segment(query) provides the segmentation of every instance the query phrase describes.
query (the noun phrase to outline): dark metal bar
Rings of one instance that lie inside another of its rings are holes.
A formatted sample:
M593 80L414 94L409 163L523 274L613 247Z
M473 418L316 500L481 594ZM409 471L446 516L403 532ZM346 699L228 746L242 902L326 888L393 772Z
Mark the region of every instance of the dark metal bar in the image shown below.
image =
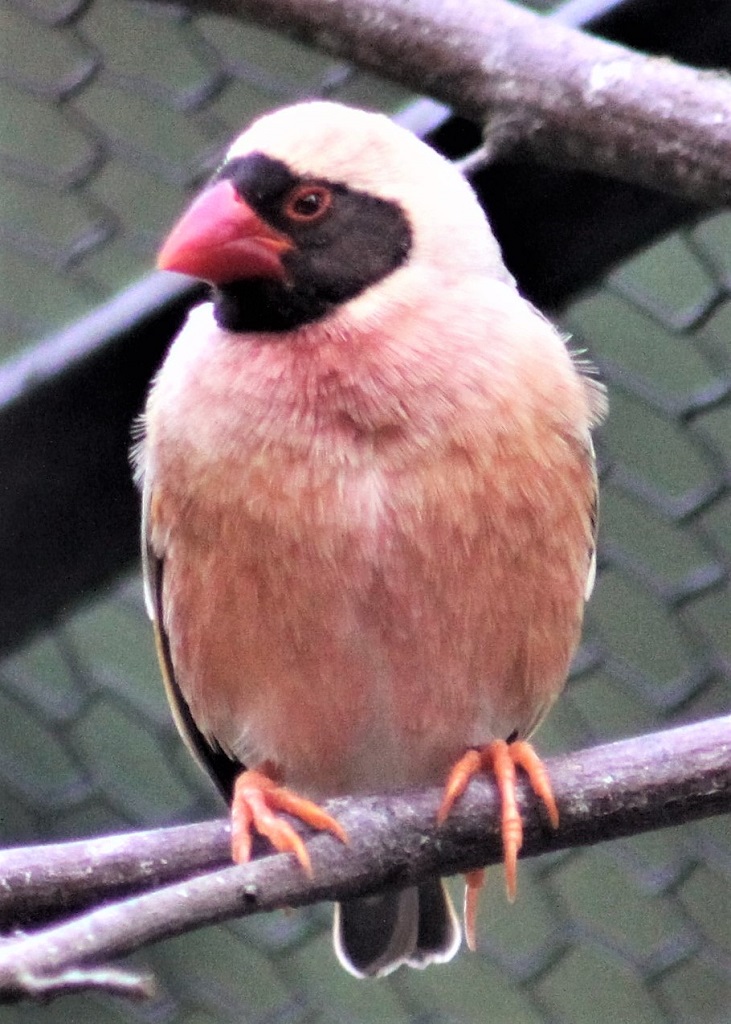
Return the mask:
M131 422L142 407L145 391L167 344L177 330L194 294L189 287L159 275L145 280L89 316L0 370L0 543L0 649L14 647L33 631L46 627L82 597L105 584L138 557L138 501L132 485L128 458Z

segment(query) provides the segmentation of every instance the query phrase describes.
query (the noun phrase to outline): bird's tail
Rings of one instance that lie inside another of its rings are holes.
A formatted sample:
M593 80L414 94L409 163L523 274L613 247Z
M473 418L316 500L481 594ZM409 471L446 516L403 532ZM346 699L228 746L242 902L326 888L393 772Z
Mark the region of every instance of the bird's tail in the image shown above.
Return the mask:
M451 900L442 881L433 878L419 886L399 891L352 899L336 905L334 921L334 947L339 960L346 970L358 977L380 977L388 974L402 964L422 968L432 963L446 962L455 955L461 941L461 931Z

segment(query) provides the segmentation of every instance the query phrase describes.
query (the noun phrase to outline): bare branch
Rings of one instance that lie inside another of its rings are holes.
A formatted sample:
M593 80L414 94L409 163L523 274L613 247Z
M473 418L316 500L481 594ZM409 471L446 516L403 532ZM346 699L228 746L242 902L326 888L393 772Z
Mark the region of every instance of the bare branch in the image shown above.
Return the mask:
M5 1001L12 1001L23 997L45 1001L52 997L86 991L95 991L136 1000L150 999L155 995L156 987L152 975L127 971L111 967L99 967L97 968L71 968L57 974L40 976L35 975L30 972L19 971L17 980L18 986L18 993Z
M435 814L441 795L438 789L386 797L347 798L329 801L326 806L346 827L351 841L346 847L324 833L313 838L309 845L315 873L314 881L306 878L291 856L267 856L248 865L227 867L86 913L77 919L0 944L0 1000L32 995L25 980L50 978L128 953L145 945L203 925L253 913L364 894L388 887L401 887L434 875L462 872L501 860L497 794L489 780L475 780L443 826L435 827ZM682 823L731 810L731 715L695 725L587 750L547 761L560 810L561 826L555 833L547 824L533 795L521 784L518 798L525 821L524 857ZM169 831L146 835L146 856L157 843L162 851ZM208 823L217 844L222 840L214 823Z
M157 887L185 877L230 863L230 831L227 821L215 821L156 830L103 837L58 844L13 848L0 851L0 931L47 922L98 902Z
M709 204L722 204L731 201L731 77L681 66L667 59L653 58L569 28L503 0L186 0L188 7L200 11L217 11L246 17L442 101L463 115L485 125L489 152L598 172Z

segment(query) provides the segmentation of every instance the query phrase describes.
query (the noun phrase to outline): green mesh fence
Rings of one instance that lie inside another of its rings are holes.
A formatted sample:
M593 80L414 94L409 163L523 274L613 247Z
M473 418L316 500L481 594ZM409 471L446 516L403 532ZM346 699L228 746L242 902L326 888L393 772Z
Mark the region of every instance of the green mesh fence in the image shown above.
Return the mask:
M0 1007L0 1022L175 1022L459 1024L726 1024L731 1018L731 829L722 818L521 864L519 901L508 908L499 876L489 883L480 918L479 951L423 973L402 971L379 983L359 983L340 970L330 951L326 907L235 922L170 941L139 954L161 981L161 997L144 1005L91 997L66 997L47 1006ZM216 17L188 17L172 6L101 0L20 0L0 7L3 71L0 89L0 230L3 243L0 307L2 358L80 315L147 270L156 243L225 142L252 114L314 92L394 111L410 99L404 91L254 27ZM729 709L731 501L731 214L714 214L636 255L563 313L563 323L591 353L610 388L611 416L599 440L603 482L601 570L573 680L537 740L545 754L725 713ZM173 730L158 674L137 576L125 579L0 664L0 843L10 845L197 819L223 810Z

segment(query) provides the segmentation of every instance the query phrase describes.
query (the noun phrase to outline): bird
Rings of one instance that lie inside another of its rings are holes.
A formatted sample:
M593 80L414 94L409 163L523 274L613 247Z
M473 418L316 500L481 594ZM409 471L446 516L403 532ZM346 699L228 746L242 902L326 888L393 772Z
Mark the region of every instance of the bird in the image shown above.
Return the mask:
M313 871L306 845L285 817L291 815L348 843L347 832L320 804L330 797L442 785L441 824L475 773L493 772L499 785L508 894L513 897L522 826L515 796L516 769L524 770L554 826L559 814L546 770L529 739L564 687L594 579L598 487L591 431L605 415L605 390L556 328L519 293L471 185L448 160L383 114L314 99L273 111L255 120L230 146L219 168L169 232L156 266L207 282L211 297L190 312L151 385L133 454L142 500L142 545L145 592L168 696L182 737L231 805L233 860L246 863L257 833ZM335 908L334 947L342 966L358 977L382 977L403 964L418 968L452 959L461 941L460 926L442 880L433 879L417 886L348 900ZM464 926L472 949L481 872L468 874Z

